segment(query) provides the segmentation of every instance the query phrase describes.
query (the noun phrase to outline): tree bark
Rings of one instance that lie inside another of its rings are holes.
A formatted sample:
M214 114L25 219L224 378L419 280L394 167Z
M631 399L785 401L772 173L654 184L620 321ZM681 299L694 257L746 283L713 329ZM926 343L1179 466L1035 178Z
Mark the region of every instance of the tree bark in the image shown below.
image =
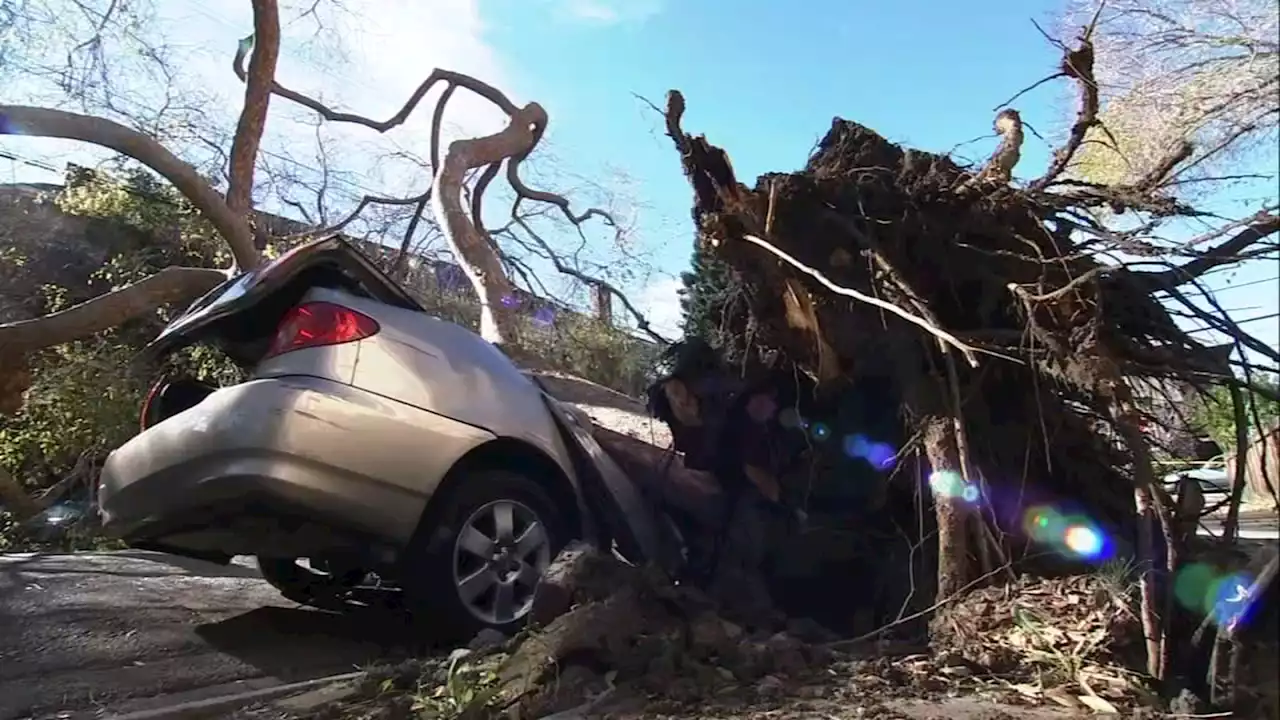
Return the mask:
M255 165L270 103L279 53L280 37L280 21L276 0L253 0L254 20L254 34L252 38L252 54L249 63L245 87L245 98L230 153L229 183L226 202L231 211L247 217L252 207L252 193Z
M38 318L0 325L0 347L19 353L50 347L93 335L118 326L166 304L194 300L228 278L228 272L214 269L186 267L168 267L140 281L115 291L98 296L64 310Z
M433 185L432 208L445 237L479 296L480 308L480 336L495 344L511 343L518 336L517 313L514 307L514 287L507 276L495 245L482 227L478 227L462 205L462 187L467 171L529 154L536 145L540 129L547 123L547 113L538 103L531 103L513 112L506 128L491 136L454 141L450 144L436 173Z
M1222 540L1226 543L1233 542L1238 531L1240 508L1247 480L1249 446L1248 439L1248 421L1244 396L1240 388L1233 384L1229 388L1232 403L1235 426L1236 458L1227 514L1223 528Z
M938 598L949 597L964 588L969 578L970 560L967 526L968 515L958 498L934 487L933 493L938 529ZM931 472L961 472L960 458L956 442L954 423L949 418L933 417L925 424L923 440L925 452Z

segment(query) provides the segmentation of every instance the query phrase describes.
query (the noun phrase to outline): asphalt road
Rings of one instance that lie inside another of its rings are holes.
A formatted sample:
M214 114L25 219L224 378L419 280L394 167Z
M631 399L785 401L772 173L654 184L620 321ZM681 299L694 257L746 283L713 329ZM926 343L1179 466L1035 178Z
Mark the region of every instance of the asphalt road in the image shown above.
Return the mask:
M351 671L380 658L405 652L406 627L401 619L382 615L343 616L302 608L282 599L250 566L223 567L151 553L129 551L104 554L0 556L0 720L49 716L65 710L117 709L125 699L152 697L265 677L290 682Z
M1241 514L1238 536L1242 539L1257 540L1280 540L1280 520L1275 513L1264 512L1245 512ZM1200 531L1200 535L1220 535L1222 531L1222 522L1224 518L1220 514L1206 518Z

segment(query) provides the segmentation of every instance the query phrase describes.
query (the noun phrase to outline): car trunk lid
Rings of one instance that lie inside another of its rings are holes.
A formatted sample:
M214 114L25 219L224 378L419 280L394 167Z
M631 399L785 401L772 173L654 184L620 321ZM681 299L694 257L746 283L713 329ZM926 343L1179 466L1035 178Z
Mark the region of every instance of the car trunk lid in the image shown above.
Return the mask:
M280 324L300 303L309 290L318 287L334 288L406 309L422 311L421 305L356 249L338 237L320 239L299 246L258 268L232 277L191 304L185 312L173 320L140 354L146 360L157 360L190 345L206 343L218 346L240 367L252 367L270 353Z

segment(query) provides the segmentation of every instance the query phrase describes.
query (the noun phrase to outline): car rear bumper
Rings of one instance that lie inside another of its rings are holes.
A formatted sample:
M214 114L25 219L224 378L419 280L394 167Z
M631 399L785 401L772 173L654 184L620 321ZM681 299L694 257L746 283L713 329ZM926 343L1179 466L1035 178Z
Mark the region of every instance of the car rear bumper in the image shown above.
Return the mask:
M306 556L326 550L325 544L348 545L354 540L377 540L396 547L409 541L431 492L456 459L492 437L489 433L343 384L305 375L255 380L216 391L198 405L145 430L108 456L100 477L98 500L106 531L129 542L192 555L276 554Z

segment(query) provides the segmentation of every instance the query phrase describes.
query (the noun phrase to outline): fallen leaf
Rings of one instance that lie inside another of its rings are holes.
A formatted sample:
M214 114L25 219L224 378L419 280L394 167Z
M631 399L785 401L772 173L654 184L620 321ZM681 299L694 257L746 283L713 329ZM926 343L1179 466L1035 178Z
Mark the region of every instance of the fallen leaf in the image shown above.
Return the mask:
M1111 703L1104 699L1095 695L1081 695L1076 698L1083 704L1096 712L1101 714L1118 715L1119 711Z
M1013 684L1009 687L1018 693L1026 697L1038 699L1043 695L1041 688L1028 684Z
M1045 692L1045 697L1064 707L1071 708L1078 708L1081 704L1074 695L1069 694L1060 688L1054 688Z

